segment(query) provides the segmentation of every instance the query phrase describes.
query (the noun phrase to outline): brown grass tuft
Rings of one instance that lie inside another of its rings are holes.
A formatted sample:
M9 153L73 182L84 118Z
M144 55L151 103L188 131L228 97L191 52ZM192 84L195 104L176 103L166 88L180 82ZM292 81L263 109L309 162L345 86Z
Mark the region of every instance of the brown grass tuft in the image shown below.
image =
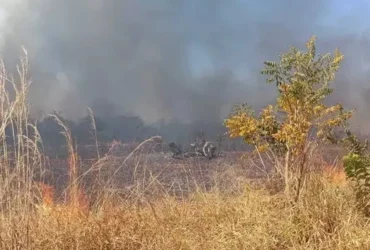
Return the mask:
M330 165L324 165L323 168L323 174L324 178L325 178L331 182L338 185L345 185L347 182L346 174L342 166L340 167L338 167Z

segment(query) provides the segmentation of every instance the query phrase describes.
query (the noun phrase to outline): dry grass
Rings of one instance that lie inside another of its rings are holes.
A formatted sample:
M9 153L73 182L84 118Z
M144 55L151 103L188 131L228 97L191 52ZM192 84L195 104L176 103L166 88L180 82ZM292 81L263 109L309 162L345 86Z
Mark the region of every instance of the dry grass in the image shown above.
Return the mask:
M162 161L156 155L148 156L138 153L143 145L139 145L131 154L122 157L111 152L102 157L96 142L97 161L85 169L76 153L71 133L59 118L59 123L64 129L70 156L67 171L69 175L66 191L67 203L55 198L55 187L45 184L43 177L45 164L39 137L34 125L28 122L28 106L26 98L29 85L27 78L27 61L24 57L19 72L19 81L10 80L3 66L0 75L0 241L1 249L370 249L370 224L355 207L355 197L342 171L323 166L323 171L312 174L298 204L292 205L285 196L266 183L256 184L250 180L246 166L231 157L216 161L190 161L181 163L174 161ZM131 189L127 189L121 183L130 183ZM247 166L256 167L251 161Z
M41 205L29 218L28 223L20 222L18 217L14 216L11 220L3 218L0 224L2 250L17 248L22 249L369 249L370 243L369 233L370 225L354 208L354 198L346 185L339 185L323 178L313 178L311 188L307 190L301 202L295 207L289 204L284 196L278 195L273 196L262 190L257 190L246 187L243 192L235 196L225 195L217 191L194 193L189 199L181 201L167 196L153 202L143 200L139 203L122 202L115 205L107 204L89 212L83 211L64 205Z

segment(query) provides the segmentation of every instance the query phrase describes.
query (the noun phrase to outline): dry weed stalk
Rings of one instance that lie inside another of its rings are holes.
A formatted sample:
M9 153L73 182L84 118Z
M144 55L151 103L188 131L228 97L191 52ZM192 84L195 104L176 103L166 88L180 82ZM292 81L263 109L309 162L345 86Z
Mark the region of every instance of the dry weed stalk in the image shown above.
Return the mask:
M95 163L84 173L80 177L81 179L89 173L93 171L98 171L100 175L100 171L103 167L112 164L113 162L122 161L112 174L109 175L107 179L100 188L96 198L96 204L98 203L105 204L109 200L110 200L112 196L118 190L114 186L114 179L118 172L126 165L127 161L131 159L137 151L138 152L145 144L150 142L157 141L162 141L162 137L158 136L153 136L146 140L141 143L124 158L117 157L111 154L111 152L116 145L117 144L113 144L107 155L100 159ZM138 197L142 196L138 191L135 195ZM137 165L136 165L133 176L135 174ZM100 176L97 180L102 181ZM147 185L150 186L151 184Z
M85 177L92 172L98 172L94 182L90 184L90 188L94 189L93 192L99 190L99 191L96 195L94 203L109 198L112 194L108 194L112 188L109 188L112 184L113 179L118 172L134 154L142 148L146 143L158 140L160 141L163 139L159 136L154 136L139 144L129 155L124 158L113 174L111 174L101 187L100 183L102 179L101 178L101 168L108 163L117 161L116 157L111 154L115 145L113 144L107 155L102 158L98 157L97 161L87 170L79 175L78 160L78 155L73 142L72 132L59 116L54 114L51 115L62 129L61 133L65 136L67 142L67 146L69 154L68 160L69 172L69 193L70 205L84 209L88 208L88 202L90 204L91 196L89 200L80 187L80 184ZM92 128L96 129L95 124ZM94 120L92 117L92 121L94 124ZM97 137L95 137L96 141L97 144ZM90 114L92 114L91 110Z
M113 178L118 172L132 156L145 145L145 144L153 141L158 140L162 141L162 137L160 136L153 136L139 144L123 161L122 163L116 170L108 181L107 185L108 184L112 181Z
M97 131L96 122L93 111L92 110L89 106L88 109L91 120L93 131L93 135L95 143L95 144L97 155L98 160L100 159L100 155L98 143Z
M69 174L68 172L69 180L69 204L73 207L79 207L79 201L80 191L78 185L77 178L78 180L78 156L74 143L71 130L68 127L56 114L52 114L51 117L53 117L62 129L61 133L65 136L68 150L68 166Z

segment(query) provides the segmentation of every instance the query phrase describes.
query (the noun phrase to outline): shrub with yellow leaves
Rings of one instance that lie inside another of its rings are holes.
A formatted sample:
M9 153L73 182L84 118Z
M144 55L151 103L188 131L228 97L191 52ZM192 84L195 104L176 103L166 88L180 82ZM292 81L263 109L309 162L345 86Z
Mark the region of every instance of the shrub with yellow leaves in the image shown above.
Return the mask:
M333 56L329 54L316 56L315 38L313 36L306 44L307 51L303 52L292 46L288 53L280 55L280 62L267 61L261 73L268 76L267 83L276 82L278 94L275 106L269 105L262 110L261 114L257 117L248 105L237 106L229 118L224 121L229 132L229 136L233 138L240 137L247 143L255 146L256 150L269 150L277 156L285 156L282 173L285 183L285 191L289 194L292 188L295 189L294 196L296 202L299 198L307 170L308 155L315 146L314 140L333 142L333 129L345 127L353 111L345 111L340 104L329 106L324 104L324 99L334 91L328 86L335 78L335 74L339 69L343 56L337 49Z

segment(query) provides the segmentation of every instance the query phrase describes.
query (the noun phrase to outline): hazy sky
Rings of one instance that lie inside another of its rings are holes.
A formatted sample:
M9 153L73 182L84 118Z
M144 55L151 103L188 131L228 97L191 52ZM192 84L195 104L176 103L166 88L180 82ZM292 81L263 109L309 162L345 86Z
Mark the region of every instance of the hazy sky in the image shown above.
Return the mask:
M20 46L24 45L29 52L33 81L30 100L34 110L60 110L73 119L85 114L87 104L101 113L108 113L108 109L116 114L134 113L150 123L162 118L177 119L187 122L198 120L216 120L225 116L233 104L243 101L259 106L270 102L274 92L273 86L264 85L264 78L259 75L264 60L276 60L278 54L287 51L290 45L301 47L313 35L317 35L318 52L332 52L338 46L345 55L345 61L337 80L338 84L336 98L354 108L358 108L362 119L357 121L367 127L369 105L368 98L370 58L370 2L363 0L326 0L227 0L59 0L0 0L0 45L2 56L11 66L20 55Z

